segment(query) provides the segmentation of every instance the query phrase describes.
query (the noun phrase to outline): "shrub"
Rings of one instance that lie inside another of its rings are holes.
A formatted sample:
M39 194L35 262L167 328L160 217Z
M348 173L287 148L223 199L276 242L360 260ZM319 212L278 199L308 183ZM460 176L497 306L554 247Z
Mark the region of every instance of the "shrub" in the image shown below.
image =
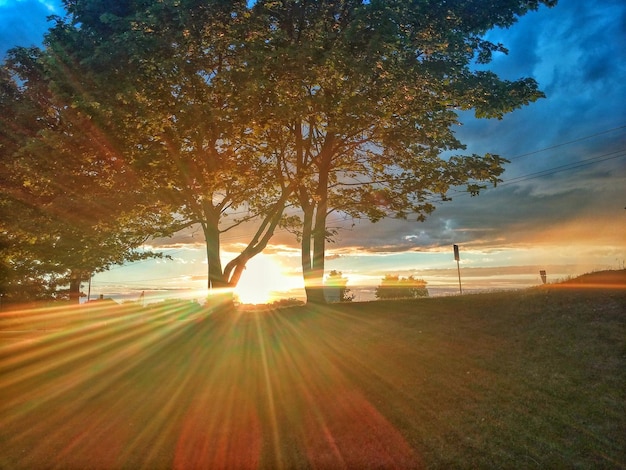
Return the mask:
M406 278L402 278L397 275L393 275L387 274L382 280L381 284L376 288L375 295L377 299L383 300L387 299L414 298L428 297L429 295L426 285L426 281L420 279L415 279L412 275Z
M275 301L271 303L271 306L277 308L290 307L297 306L301 306L305 305L305 302L295 298L288 298L284 299L280 299Z
M342 276L342 272L334 270L331 270L326 280L325 289L327 300L331 302L351 302L355 297L355 295L350 293L350 289L346 287L348 279Z

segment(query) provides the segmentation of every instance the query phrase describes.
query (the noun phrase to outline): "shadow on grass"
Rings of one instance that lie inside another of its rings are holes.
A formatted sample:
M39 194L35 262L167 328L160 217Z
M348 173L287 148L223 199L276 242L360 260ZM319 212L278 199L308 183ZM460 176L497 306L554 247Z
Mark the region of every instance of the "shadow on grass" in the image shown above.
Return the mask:
M618 467L626 462L621 437L626 426L624 407L625 349L624 292L533 291L421 300L245 311L228 309L209 311L182 304L147 310L131 306L22 313L19 317L2 317L3 325L57 325L41 334L4 343L0 350L0 468L445 468Z

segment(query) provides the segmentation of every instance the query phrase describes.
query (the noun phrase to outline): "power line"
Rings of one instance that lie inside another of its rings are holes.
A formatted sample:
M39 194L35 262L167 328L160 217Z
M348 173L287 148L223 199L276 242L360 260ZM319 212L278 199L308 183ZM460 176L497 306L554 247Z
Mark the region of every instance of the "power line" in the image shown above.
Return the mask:
M545 151L554 149L574 143L580 142L585 140L612 132L618 130L625 129L626 125L622 125L617 127L586 136L573 140L565 142L548 147L523 154L519 155L509 158L510 161L516 160L524 157L540 153Z
M530 173L502 181L494 188L486 188L482 190L484 191L524 181L528 181L553 175L558 173L575 169L624 157L626 157L626 149L620 149L620 150L589 158L584 160L561 165L541 171ZM472 195L472 192L467 190L455 190L454 192L459 197ZM439 196L436 200L431 199L428 201L437 204L447 201Z
M535 179L578 168L619 158L626 156L625 149L620 150L579 161L566 164L540 171L505 180L499 186Z

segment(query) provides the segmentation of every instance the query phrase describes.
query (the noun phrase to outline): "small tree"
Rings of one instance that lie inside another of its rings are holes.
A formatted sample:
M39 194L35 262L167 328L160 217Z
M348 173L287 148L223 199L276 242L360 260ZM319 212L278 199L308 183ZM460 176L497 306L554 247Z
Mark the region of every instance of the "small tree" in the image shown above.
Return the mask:
M113 152L101 152L99 135L84 116L55 93L46 75L42 50L19 48L12 50L0 69L0 113L9 125L0 128L0 293L8 303L48 299L68 299L79 302L81 283L94 273L108 269L110 265L147 258L154 254L138 249L151 234L160 234L154 227L162 225L159 216L144 210L143 197L128 184L131 178L120 163L119 155Z
M327 278L325 289L327 293L328 301L349 302L354 301L355 295L350 293L350 289L346 287L348 279L342 276L342 272L334 270L331 270Z
M407 298L413 299L415 298L428 297L429 295L426 285L426 281L419 279L415 279L412 275L406 278L402 278L397 275L386 274L381 283L376 289L375 294L376 298L381 300Z

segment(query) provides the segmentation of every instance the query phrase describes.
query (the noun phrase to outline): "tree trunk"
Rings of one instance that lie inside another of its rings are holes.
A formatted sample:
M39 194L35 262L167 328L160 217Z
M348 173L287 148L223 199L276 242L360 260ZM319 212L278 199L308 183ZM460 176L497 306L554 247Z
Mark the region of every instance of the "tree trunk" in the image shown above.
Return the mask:
M273 236L274 232L281 220L285 204L289 196L292 192L291 186L283 191L283 195L266 215L254 236L246 248L235 258L226 265L223 271L223 278L228 281L229 285L234 289L237 285L249 260L263 251Z
M311 253L311 241L314 240L313 220L314 212L313 205L305 210L303 227L301 256L303 273L307 303L317 304L321 304L325 303L324 291L322 282L323 280L323 263L322 266L321 277L319 272L316 268L315 260Z
M307 302L318 304L325 304L326 300L324 290L323 280L325 267L325 246L326 236L325 217L320 217L320 207L318 204L316 215L315 225L313 229L313 254L311 262L311 267L308 278Z
M239 255L222 267L220 255L220 235L219 224L220 214L216 209L208 205L203 208L205 222L201 223L204 232L208 267L208 280L207 285L212 303L216 301L227 305L232 305L234 301L234 291L249 260L261 252L268 244L281 220L285 205L295 186L293 184L283 189L283 193L280 199L273 204L263 220L249 244Z
M307 226L303 227L303 253L305 249L304 243L307 243L306 250L309 255L309 261L305 275L305 289L307 296L307 303L320 304L326 304L323 281L325 265L326 221L328 207L328 187L331 157L329 149L332 138L325 143L326 151L322 151L320 159L317 192L314 202L310 208L308 216L309 220L308 233L305 233ZM312 251L312 258L310 258L311 248L310 244L311 238L313 242Z
M223 307L229 307L233 305L234 301L233 292L224 276L221 263L220 252L220 233L217 224L211 224L210 222L202 224L205 240L208 270L208 275L207 286L210 299L209 300L210 306Z
M79 271L72 271L70 275L69 295L69 299L71 303L76 303L76 304L80 303L81 291L80 291L82 279Z

